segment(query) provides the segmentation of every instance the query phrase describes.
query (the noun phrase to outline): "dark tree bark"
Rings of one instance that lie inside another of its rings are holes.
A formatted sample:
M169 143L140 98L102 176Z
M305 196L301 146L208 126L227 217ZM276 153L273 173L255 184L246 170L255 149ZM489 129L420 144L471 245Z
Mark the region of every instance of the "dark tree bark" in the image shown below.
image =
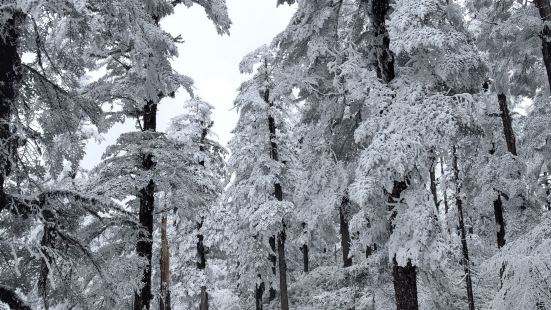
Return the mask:
M169 246L167 232L167 211L163 209L163 214L161 224L161 256L160 269L161 281L159 304L159 310L171 310L170 291L169 281L170 277L170 267L169 250Z
M31 310L31 307L26 304L13 290L7 287L0 285L0 302L1 302L8 305L12 310Z
M516 140L512 124L512 118L508 106L507 99L506 95L502 94L498 94L498 99L500 111L500 115L502 120L503 126L503 130L507 146L507 150L513 155L517 156Z
M505 224L503 212L503 207L501 198L501 194L498 194L498 195L497 199L493 202L495 219L496 225L498 226L497 235L497 242L498 248L499 248L503 247L506 243L505 236Z
M508 152L515 156L517 155L516 140L512 125L512 120L508 106L506 94L498 94L498 100L503 127L503 131L507 147ZM503 247L506 243L505 236L506 234L505 225L503 204L502 202L501 193L499 193L496 199L493 203L495 219L496 224L498 228L497 233L497 242L498 248Z
M454 174L456 185L456 205L458 210L459 226L461 240L462 250L462 264L464 269L467 295L469 310L475 310L474 296L473 293L472 280L470 268L470 262L465 226L464 221L463 202L460 196L461 187L460 182L459 175L459 171L456 152L454 147L453 152L453 164Z
M197 247L197 258L198 256L197 267L199 271L204 271L206 267L206 253L203 241L204 240L204 236L200 231L203 225L204 219L205 218L201 218L201 221L197 225L198 234L197 235L198 240ZM208 294L206 286L201 286L200 291L200 301L199 310L208 310ZM204 127L201 133L199 152L205 152L205 140L208 134L209 129L213 124L204 124L200 124ZM205 166L205 162L202 158L199 162L199 165L203 167Z
M393 269L392 271L394 288L395 292L396 308L398 310L418 310L417 289L417 285L416 280L417 276L416 267L413 266L409 260L405 266L399 266L395 258L393 261Z
M418 310L417 289L417 285L416 281L417 277L417 271L415 265L414 267L408 259L406 266L399 266L395 257L394 256L392 274L395 293L396 309L399 310ZM402 193L407 187L407 181L394 182L393 190L388 199L390 205L389 210L391 211L390 228L391 234L394 229L394 220L397 215L393 205L400 202L400 197Z
M153 232L154 202L155 184L152 178L147 185L140 190L139 195L140 202L139 213L139 222L142 227L138 235L138 241L136 247L138 255L145 258L147 263L143 271L142 280L143 286L139 292L135 292L134 299L134 310L150 309L152 296L151 291L151 276L152 272L151 267L152 256ZM142 115L143 117L143 131L156 131L156 120L157 104L150 101L144 107ZM142 169L147 170L153 169L155 165L152 154L143 154Z
M308 273L309 271L309 248L307 242L300 247L303 257L303 271L304 273ZM304 223L301 224L303 229L303 233L306 233L306 223L302 222Z
M279 269L280 295L281 310L289 310L287 280L287 270L285 254L285 240L286 242L285 224L282 218L282 229L277 235L277 250ZM268 114L268 124L270 136L270 155L272 160L279 162L279 158L276 132L276 126L274 117L270 114ZM280 183L277 181L274 185L274 196L279 202L283 201L283 191ZM264 100L268 105L269 109L273 107L273 103L270 99L270 95L269 90L264 92Z
M308 273L309 271L309 249L307 244L304 244L300 249L303 255L303 271L304 273Z
M197 251L197 267L199 271L204 271L206 268L206 252L203 241L204 237L202 234L198 234ZM208 294L206 286L201 286L200 291L200 303L199 310L208 310ZM202 227L203 223L203 219L197 224L198 232Z
M281 306L281 310L289 310L289 304L287 290L287 270L285 252L285 245L286 237L285 226L280 233L279 231L278 238L278 258L279 272L280 278L279 276Z
M389 0L372 0L372 24L374 29L375 41L375 47L374 51L376 60L376 69L378 78L382 79L386 84L393 80L395 76L394 63L394 57L393 53L390 49L390 40L387 28L386 27L386 20L389 9Z
M352 257L350 256L351 240L349 229L348 213L350 201L347 192L342 199L341 204L339 208L340 230L341 239L341 243L343 263L344 268L352 266Z
M549 87L551 87L551 29L549 25L544 25L542 32L541 31L542 47L543 61L545 65L548 79ZM540 16L543 22L551 22L551 6L549 0L534 0L534 4L535 4L539 11Z
M271 252L268 256L268 258L272 266L272 273L274 277L274 279L277 275L277 268L276 237L274 236L270 236L269 239L269 243ZM272 302L276 297L276 289L271 285L270 285L268 298L269 302Z
M385 83L389 83L395 78L394 57L393 53L390 49L390 39L386 25L386 19L389 12L390 4L390 0L372 0L371 12L371 16L375 39L375 52L377 76ZM396 304L397 310L418 310L416 277L417 277L416 267L412 266L410 261L405 267L398 266L396 259L393 259L393 280L395 291ZM389 198L391 204L399 202L400 195L407 187L407 181L395 182ZM394 219L397 213L391 209L390 227L391 233Z
M263 310L263 305L262 301L264 292L265 290L265 286L264 282L260 281L260 282L256 284L255 289L255 305L256 305L255 309L258 310ZM261 277L259 274L258 276L261 281Z

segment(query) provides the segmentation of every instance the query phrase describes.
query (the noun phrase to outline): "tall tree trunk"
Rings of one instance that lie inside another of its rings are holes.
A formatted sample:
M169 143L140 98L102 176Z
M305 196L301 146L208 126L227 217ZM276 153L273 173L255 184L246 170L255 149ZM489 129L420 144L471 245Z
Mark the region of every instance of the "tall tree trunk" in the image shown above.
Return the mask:
M545 24L541 33L543 61L545 65L548 79L549 87L551 87L551 29L549 25ZM551 6L549 0L534 0L534 3L538 9L541 18L544 23L551 22Z
M500 93L502 94L498 94L498 99L500 114L502 121L503 127L503 131L507 147L508 152L515 156L517 155L516 140L512 125L512 120L508 106L506 94ZM499 193L496 199L493 203L495 219L496 224L498 228L497 233L497 243L499 249L504 246L506 242L505 237L506 233L505 228L504 212L502 200L501 195L503 194Z
M136 246L136 250L139 256L146 259L146 265L143 271L142 280L143 286L139 292L135 292L134 299L134 310L150 309L152 296L151 291L151 278L153 231L154 203L155 183L151 178L146 186L141 189L139 193L140 204L139 211L139 222L142 227L138 235L138 241ZM144 106L143 114L143 131L156 131L156 120L157 104L150 101ZM155 165L152 154L143 154L142 169L147 170L153 169Z
M344 268L352 266L352 258L350 255L351 242L351 238L349 230L349 225L348 216L350 204L348 193L345 193L342 199L341 205L340 205L339 209L340 227L341 243L343 262Z
M392 272L395 294L396 310L418 310L417 287L416 278L417 280L417 272L416 267L411 264L411 261L408 260L406 266L399 266L395 256L393 262L393 267ZM394 182L393 190L388 199L390 205L389 208L391 212L390 225L390 231L393 232L394 228L393 222L396 216L397 215L393 205L400 202L400 197L402 193L407 187L407 181Z
M18 95L18 89L22 80L21 67L21 59L18 51L19 45L19 38L21 31L21 26L26 16L20 11L13 11L13 8L4 8L0 10L0 15L6 15L6 20L0 26L0 31L3 35L0 38L0 50L2 54L0 62L0 212L7 207L7 200L4 187L5 181L11 173L11 166L13 154L15 152L14 141L10 125L12 120L13 106Z
M198 238L197 249L198 260L197 265L199 271L203 272L206 268L206 253L204 245L204 235L200 232L204 222L204 218L201 218L201 221L197 225L198 232L197 237ZM200 289L200 299L199 310L208 310L209 307L208 302L208 295L207 288L204 284ZM202 122L203 129L201 133L199 152L205 152L205 140L208 134L209 129L212 124L205 124ZM199 162L200 166L204 167L206 162L202 158Z
M463 203L460 194L461 188L459 176L459 172L455 147L454 146L453 153L453 166L456 185L456 204L458 213L460 233L462 249L462 256L463 254L462 262L464 270L469 310L475 310L475 306L474 299L470 266L470 262L465 226L464 222Z
M282 229L277 235L277 250L279 269L280 296L281 310L289 310L288 298L287 277L287 270L285 254L285 240L286 242L285 223L282 218ZM270 136L270 156L272 160L279 162L279 157L277 141L275 120L272 114L268 113L268 125ZM283 201L283 191L280 183L276 182L274 185L274 196L279 202ZM264 93L264 100L268 105L269 109L273 108L273 103L270 99L270 93L268 89ZM265 62L266 67L267 69L267 62Z
M170 310L171 308L169 280L170 276L169 246L168 240L167 229L167 212L166 208L163 212L161 224L161 258L160 267L161 281L159 305L159 310Z
M375 52L377 77L385 83L390 83L395 77L394 60L394 56L390 48L390 39L386 25L386 20L390 6L389 0L372 0L372 22L375 38ZM396 259L393 259L393 268L392 272L397 310L417 310L418 306L416 281L417 275L416 267L412 265L408 260L407 266L398 266ZM397 203L401 194L407 187L407 182L402 181L394 183L393 189L388 201L392 203ZM396 216L395 210L391 214L391 223ZM391 224L391 231L393 229Z
M197 249L197 267L200 272L204 272L206 268L206 251L204 245L204 237L202 234L198 233L197 238L198 236ZM204 284L200 289L200 301L199 310L208 310L208 295L207 288ZM201 221L196 225L199 232L202 227L204 219L201 219Z

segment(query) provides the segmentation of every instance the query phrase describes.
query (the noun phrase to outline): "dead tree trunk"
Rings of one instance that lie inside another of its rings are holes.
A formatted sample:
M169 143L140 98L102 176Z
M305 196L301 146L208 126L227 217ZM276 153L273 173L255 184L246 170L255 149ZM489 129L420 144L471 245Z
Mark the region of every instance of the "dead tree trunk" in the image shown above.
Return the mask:
M152 296L151 291L151 278L152 270L151 270L153 235L154 196L155 190L155 182L151 179L146 186L141 189L139 193L140 204L139 211L139 222L142 227L138 235L138 241L136 246L136 250L139 256L146 259L146 265L143 271L142 280L143 286L139 292L135 292L134 299L134 310L150 309ZM143 118L143 131L156 131L156 120L157 104L150 101L144 107L142 114ZM147 170L153 169L155 165L152 154L143 154L142 169Z
M544 24L543 29L541 33L542 45L542 51L544 66L545 64L548 79L549 87L551 87L551 30L550 25ZM550 22L551 22L551 6L549 0L534 0L534 3L538 9L541 18L544 23Z
M350 204L349 198L346 192L340 204L339 210L340 226L341 243L343 262L343 267L348 267L352 266L352 258L350 255L351 242L351 238L349 230L349 225L348 216Z
M470 268L470 261L465 227L464 220L463 204L460 194L461 189L457 159L456 151L454 146L453 153L453 164L454 174L456 185L456 203L459 221L459 225L463 257L462 262L464 270L469 310L475 310L474 296L473 293L472 280Z
M167 213L166 208L163 213L161 224L161 256L160 269L161 281L159 305L159 310L171 310L169 279L170 275L169 244L168 242L167 227Z

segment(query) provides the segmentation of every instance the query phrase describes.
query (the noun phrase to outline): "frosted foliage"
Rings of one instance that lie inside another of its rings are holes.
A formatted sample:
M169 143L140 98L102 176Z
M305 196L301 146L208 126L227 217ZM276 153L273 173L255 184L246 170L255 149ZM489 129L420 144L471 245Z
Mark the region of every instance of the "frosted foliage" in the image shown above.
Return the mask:
M485 267L490 268L495 271L504 266L502 284L497 293L489 305L489 309L540 309L542 305L549 304L550 300L550 294L548 284L551 276L550 269L551 258L547 249L550 245L551 230L550 232L551 223L547 214L540 223L523 236L507 245L500 253L498 253L487 262Z

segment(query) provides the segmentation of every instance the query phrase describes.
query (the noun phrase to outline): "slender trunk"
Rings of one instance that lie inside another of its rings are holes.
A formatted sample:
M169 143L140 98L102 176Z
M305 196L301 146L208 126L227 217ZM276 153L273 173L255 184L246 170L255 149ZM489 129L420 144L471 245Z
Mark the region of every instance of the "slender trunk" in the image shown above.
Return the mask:
M199 271L204 271L206 268L206 253L204 245L204 235L200 232L205 218L201 218L201 222L197 224L198 233L197 236L198 240L197 247L197 254L198 256L197 267ZM208 301L208 295L207 288L204 284L200 289L200 299L199 310L208 310L209 306ZM208 134L209 129L212 124L205 124L202 122L203 129L201 133L199 152L204 152L205 150L204 143L205 145L205 140ZM200 166L204 167L206 162L202 158L199 162Z
M341 243L343 262L344 268L352 266L352 257L350 256L351 240L349 229L348 214L350 201L347 193L345 193L340 206L339 209L340 227Z
M278 245L277 247L278 251L278 256L280 281L280 290L281 310L289 310L289 304L287 290L287 270L285 252L285 243L286 239L285 226L278 235Z
M271 251L268 257L269 261L270 261L274 278L277 276L277 265L276 244L276 237L274 236L270 236L269 239L269 243ZM276 297L276 289L271 285L270 284L269 293L269 299L268 297L269 302L272 302Z
M307 244L304 244L300 249L303 255L303 271L304 273L308 273L309 271L309 249Z
M9 176L11 172L12 155L15 151L14 144L14 138L10 126L13 110L13 106L18 95L18 89L22 79L21 68L21 61L18 50L19 46L19 37L21 30L21 26L25 17L23 13L19 11L13 12L10 7L5 9L0 9L0 15L6 15L6 20L0 26L0 31L3 35L0 38L0 51L2 51L2 55L0 63L0 164L0 212L7 207L7 201L4 187L5 181Z
M501 194L498 194L497 199L493 202L495 219L496 224L498 229L497 230L497 242L498 248L500 248L504 246L506 242L505 237L505 224L503 212L503 207L501 198Z
M435 172L436 158L434 158L430 168L429 170L430 180L430 188L434 204L435 204L436 210L438 214L439 212L439 204L440 204L438 200L437 187L436 176Z
M52 259L49 251L55 244L56 237L55 218L51 211L47 210L43 210L41 213L44 222L43 227L43 233L40 244L42 257L40 267L40 272L38 282L38 291L43 303L44 309L49 310L49 283L50 267L52 263Z
M149 310L152 298L151 289L151 278L152 270L151 270L153 235L154 196L155 190L155 182L151 179L146 186L141 189L139 193L140 204L139 209L139 221L142 228L139 233L136 248L138 255L146 259L146 265L143 271L142 280L143 286L139 292L135 292L134 299L134 310L140 310L145 309ZM157 104L150 101L144 106L143 115L143 131L156 131L156 120ZM142 169L149 170L153 169L155 165L152 154L143 154Z
M4 303L10 307L10 309L17 310L31 310L31 307L26 304L14 291L8 288L1 285L0 286L0 302Z
M203 272L206 268L206 253L204 245L204 237L200 232L197 236L198 240L197 245L197 267L199 271ZM200 289L200 303L199 310L208 310L208 295L207 288L204 284ZM203 223L203 219L200 220L202 221L197 224L198 232L202 227Z
M444 179L444 187L442 192L443 196L443 200L444 204L445 212L447 215L449 208L449 206L447 198L447 188L445 180L444 159L442 158L444 157L440 157L440 163L441 177L443 177Z
M543 61L545 65L548 79L549 87L551 87L551 28L549 24L544 24L542 32L541 31L542 47ZM551 6L549 0L534 0L534 3L538 9L541 18L544 23L551 22Z
M468 249L466 233L464 221L463 204L460 194L461 188L459 176L459 172L456 152L454 146L453 153L453 166L456 185L456 204L458 213L459 221L459 225L463 257L462 262L464 270L469 310L475 310L475 306L474 299L470 266L470 261Z
M263 283L260 275L258 275L260 281L256 284L255 289L255 305L256 305L255 309L258 310L263 310L263 305L262 301L264 292L265 290L265 286L264 281Z
M308 273L309 271L309 252L308 241L305 241L305 242L300 248L301 251L303 256L303 271L304 273ZM307 225L304 221L301 225L303 229L303 234L307 234L308 232L306 227Z
M515 135L514 133L512 124L512 120L508 106L507 99L506 95L502 94L498 94L498 99L500 111L500 115L502 120L503 126L503 131L505 138L507 146L507 150L513 155L517 156L516 141Z
M170 275L169 247L167 232L167 213L166 208L163 213L161 224L161 258L160 267L161 281L159 305L159 310L171 310L169 279Z
M289 310L288 298L287 277L287 271L285 253L285 241L286 237L285 228L285 224L282 218L282 229L277 235L277 251L279 267L280 296L281 310ZM276 126L274 117L269 112L268 117L268 124L270 136L270 156L273 161L279 162L279 157L276 132ZM274 185L274 196L279 202L283 201L283 191L280 183L276 182ZM265 90L263 99L268 105L270 109L273 107L273 103L270 99L270 95L269 90ZM264 63L267 69L267 62Z
M506 142L508 152L509 152L513 155L517 156L516 141L515 136L512 125L512 119L509 110L507 102L507 97L503 94L498 94L498 100L500 111L500 115L502 120L503 126L503 131ZM501 197L501 193L499 193L496 199L493 203L496 226L498 227L497 234L497 243L499 249L504 246L506 242L505 237L506 232L505 229L504 212L503 205Z

